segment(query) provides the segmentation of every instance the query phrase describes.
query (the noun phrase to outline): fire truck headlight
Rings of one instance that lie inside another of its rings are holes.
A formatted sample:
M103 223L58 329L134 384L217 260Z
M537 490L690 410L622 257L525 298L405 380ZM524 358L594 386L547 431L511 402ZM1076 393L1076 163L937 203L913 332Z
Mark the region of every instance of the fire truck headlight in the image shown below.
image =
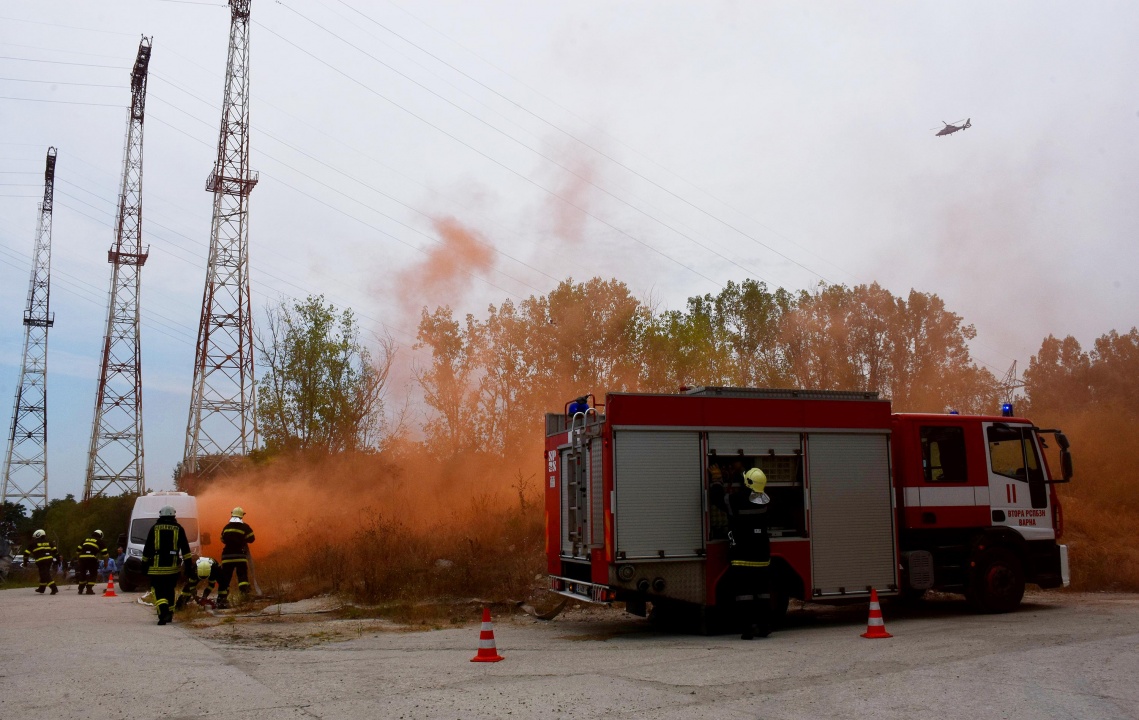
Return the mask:
M655 593L663 593L666 585L664 578L660 577L656 577L652 582L652 588Z
M617 568L617 576L620 581L627 582L632 580L635 574L635 567L632 565L623 565Z

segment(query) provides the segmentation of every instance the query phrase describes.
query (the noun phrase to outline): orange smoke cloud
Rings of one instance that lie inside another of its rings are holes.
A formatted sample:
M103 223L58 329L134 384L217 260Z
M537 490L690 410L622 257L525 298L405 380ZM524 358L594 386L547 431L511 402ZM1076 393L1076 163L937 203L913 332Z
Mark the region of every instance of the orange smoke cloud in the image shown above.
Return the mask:
M437 218L433 223L441 242L429 248L424 260L398 273L396 284L405 313L410 317L415 317L421 307L454 304L475 283L475 276L494 268L495 248L487 240L452 217Z
M312 538L339 538L344 542L379 516L413 533L422 534L446 526L447 533L469 529L476 535L480 512L519 506L518 469L528 476L540 467L540 446L517 457L518 468L504 467L503 460L473 453L443 461L443 449L432 450L414 443L373 455L344 455L305 459L284 458L233 476L218 478L198 494L201 531L211 533L211 545L202 549L205 556L221 557L220 532L235 505L247 511L245 519L257 536L250 550L255 558L264 558L275 553L301 551ZM534 477L526 490L530 502L537 502L540 490Z

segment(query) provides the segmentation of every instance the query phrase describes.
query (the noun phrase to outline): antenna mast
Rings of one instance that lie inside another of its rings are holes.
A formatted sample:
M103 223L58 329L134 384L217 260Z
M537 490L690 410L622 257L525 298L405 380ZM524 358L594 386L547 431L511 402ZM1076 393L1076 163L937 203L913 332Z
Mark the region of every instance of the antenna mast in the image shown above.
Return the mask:
M231 26L223 104L216 163L205 184L214 199L209 256L196 349L193 385L181 474L209 473L230 457L246 455L257 446L253 345L248 253L248 198L259 177L249 170L249 21L251 0L230 0Z
M3 477L2 501L19 504L26 501L34 508L44 508L48 497L46 390L48 330L54 325L54 314L50 312L50 272L53 193L57 149L49 146L46 158L44 193L37 225L27 303L23 316L25 335L22 370L16 394Z
M152 40L143 36L131 74L132 96L126 132L122 180L114 244L107 253L112 272L107 318L83 500L102 495L128 493L145 494L140 345L140 272L148 257L148 248L142 245L143 126L147 82Z

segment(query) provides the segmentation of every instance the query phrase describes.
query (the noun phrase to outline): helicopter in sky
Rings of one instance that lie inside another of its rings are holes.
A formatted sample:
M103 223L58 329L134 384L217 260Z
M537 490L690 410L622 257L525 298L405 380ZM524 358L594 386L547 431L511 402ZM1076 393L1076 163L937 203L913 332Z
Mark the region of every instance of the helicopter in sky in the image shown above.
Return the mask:
M970 128L971 126L971 119L967 118L964 122L958 121L952 124L943 122L944 127L940 129L936 134L936 136L945 136L950 135L958 131Z

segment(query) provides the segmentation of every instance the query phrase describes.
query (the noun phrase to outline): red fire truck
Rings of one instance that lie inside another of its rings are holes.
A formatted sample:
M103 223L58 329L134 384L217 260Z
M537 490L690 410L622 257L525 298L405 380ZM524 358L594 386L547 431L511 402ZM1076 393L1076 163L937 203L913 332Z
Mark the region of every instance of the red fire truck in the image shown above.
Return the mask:
M890 402L868 392L699 387L672 394L611 393L600 406L589 395L567 404L564 412L547 415L545 501L548 569L551 591L590 602L623 601L629 611L644 616L650 603L659 610L694 609L708 622L729 608L723 581L727 567L727 517L708 501L710 483L723 482L730 491L748 468L761 467L768 479L774 612L783 613L790 598L819 602L868 597L871 587L881 594L919 596L928 589L962 593L981 612L1009 612L1019 605L1027 582L1047 589L1068 584L1067 547L1061 544L1062 512L1053 486L1072 477L1068 439L1058 430L1040 429L1005 406L1000 417L947 414L892 414ZM1060 473L1054 477L1045 454L1048 440L1055 443Z

